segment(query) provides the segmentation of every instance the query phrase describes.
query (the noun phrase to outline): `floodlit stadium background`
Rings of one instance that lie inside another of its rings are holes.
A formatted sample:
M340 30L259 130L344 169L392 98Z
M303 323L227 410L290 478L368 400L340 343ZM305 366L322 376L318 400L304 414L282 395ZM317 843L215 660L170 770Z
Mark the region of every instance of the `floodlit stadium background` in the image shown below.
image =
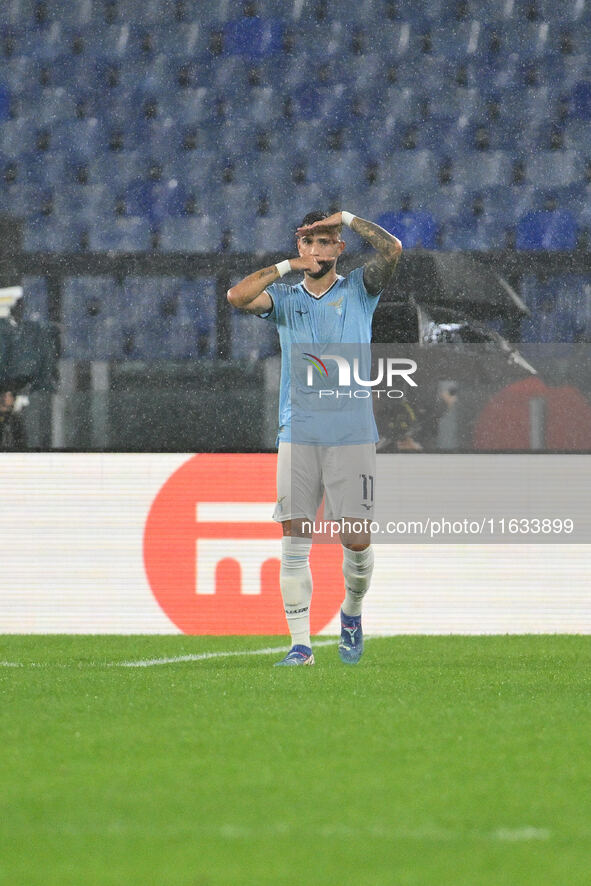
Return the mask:
M182 0L7 0L0 11L0 286L23 285L22 322L38 324L58 346L56 372L39 368L26 335L14 360L29 371L23 417L30 454L2 454L1 529L12 545L3 574L0 631L165 631L183 629L162 607L144 548L149 514L163 486L194 453L246 453L272 465L278 374L277 339L272 326L229 309L224 294L233 279L293 253L293 228L311 207L343 208L381 223L402 239L406 256L375 317L383 341L472 343L475 329L501 333L544 370L542 380L505 379L503 406L525 422L525 437L479 435L476 413L443 414L428 434L419 419L410 434L429 452L531 449L586 452L590 377L580 356L591 331L590 189L591 184L591 5L583 0L440 0L325 3L321 0L198 3ZM371 631L588 631L579 590L588 548L520 548L396 548L379 556ZM242 502L241 489L212 474L209 500ZM236 565L221 564L214 603L238 588ZM348 231L344 271L364 260L363 244ZM251 569L240 588L253 610L258 578ZM216 557L242 537L241 531L220 531ZM236 632L240 626L213 614L211 631ZM3 352L0 377L5 386L18 374ZM466 382L458 402L471 403L483 387ZM199 557L194 538L183 569L194 569ZM476 268L489 274L487 286L469 285ZM442 388L458 381L449 371L436 380ZM386 451L397 452L399 419ZM263 585L277 566L263 559ZM320 630L333 630L328 604ZM392 581L408 599L387 594ZM573 404L565 420L557 402ZM251 631L264 631L258 615Z

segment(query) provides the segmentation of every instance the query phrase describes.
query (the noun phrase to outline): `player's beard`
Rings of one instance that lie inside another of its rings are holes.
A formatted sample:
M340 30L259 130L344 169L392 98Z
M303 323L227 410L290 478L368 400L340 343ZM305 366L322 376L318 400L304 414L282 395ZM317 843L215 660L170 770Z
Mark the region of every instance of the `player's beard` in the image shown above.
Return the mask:
M309 270L306 271L307 275L313 279L319 279L326 275L331 269L334 265L336 260L331 260L319 261L320 266L320 270L316 272L312 272Z

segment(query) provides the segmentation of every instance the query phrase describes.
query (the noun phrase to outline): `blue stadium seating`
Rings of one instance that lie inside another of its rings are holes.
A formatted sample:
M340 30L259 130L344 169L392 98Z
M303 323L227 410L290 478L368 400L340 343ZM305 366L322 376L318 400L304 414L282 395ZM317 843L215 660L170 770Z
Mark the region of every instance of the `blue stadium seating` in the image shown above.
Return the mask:
M210 216L205 216L194 218L169 218L164 220L160 233L160 249L164 252L211 252L217 250L220 244L221 234L218 227Z
M591 110L588 48L591 31L591 6L578 0L536 0L537 17L530 0L502 3L491 0L349 0L323 18L317 0L260 0L252 17L243 3L185 3L184 12L166 0L119 0L107 15L103 2L49 0L6 0L0 11L0 30L5 37L0 86L0 159L4 170L12 160L18 167L17 183L7 182L0 193L0 209L26 217L28 247L64 249L89 228L90 248L121 249L151 247L153 230L160 231L159 249L244 249L252 239L256 251L269 242L282 249L292 221L315 205L336 205L349 200L357 211L376 217L384 212L430 212L443 229L442 248L478 243L493 249L518 222L518 243L551 243L550 248L567 248L579 227L591 228L587 187ZM551 205L574 216L574 231L567 216L521 220L527 211L546 211ZM483 200L485 219L468 220L476 194ZM47 215L47 188L54 193L54 213ZM290 223L277 223L283 212Z
M296 225L300 219L294 224L292 219L287 218L284 213L280 215L257 218L248 233L251 239L249 250L253 250L257 253L262 254L269 252L282 252L294 254L294 238Z
M223 32L224 36L224 52L230 55L240 55L252 59L257 59L280 52L282 40L282 26L280 20L265 19L258 17L243 17L227 22L224 26Z
M120 188L138 177L147 176L148 170L147 159L142 151L107 151L90 158L88 163L90 179L94 183L108 182L112 187Z
M420 247L428 249L437 249L437 238L438 230L436 221L428 212L422 211L410 212L386 213L379 216L376 221L387 230L395 234L401 241L404 248L413 248Z
M502 227L512 228L526 212L534 208L537 197L537 189L527 185L520 187L515 186L511 187L501 186L492 186L481 191L487 215L494 219L495 223Z
M413 198L412 202L415 208L427 211L438 221L443 223L457 216L463 207L466 197L466 190L460 178L460 183L437 187L429 191L412 192Z
M147 219L136 216L131 216L123 218L114 218L106 226L101 218L97 220L89 227L89 249L94 252L140 252L147 251L151 248L150 224Z
M71 219L83 225L88 226L98 218L102 219L104 224L108 225L114 217L116 194L108 187L104 185L83 185L71 183L56 189L53 202L53 214L55 218L67 223Z
M442 232L441 241L441 248L450 251L463 251L467 250L484 251L504 248L506 244L506 233L504 227L493 218L480 218L468 212L463 212L446 223Z
M528 179L532 184L549 188L567 186L578 181L582 183L583 171L580 167L580 158L575 150L568 151L540 151L531 155L528 160L526 168Z
M455 180L462 183L467 190L475 191L497 186L509 187L511 180L512 162L511 155L504 151L467 152L458 158L455 165Z
M0 123L9 119L10 117L10 89L1 82L0 83Z
M588 22L591 15L591 10L588 3L582 3L581 0L563 0L558 4L553 2L553 0L537 0L537 4L540 16L544 20L552 20L564 23L575 24L579 25L584 21Z
M214 357L216 348L217 301L216 292L216 282L214 278L203 277L195 279L175 279L173 283L178 300L178 315L180 323L192 326L193 334L192 354L196 356ZM195 354L194 342L197 342L197 353Z
M580 80L575 85L572 92L572 112L575 117L586 120L591 120L591 82L587 80Z
M64 282L62 301L62 317L64 333L63 348L63 357L81 360L117 359L123 356L123 333L118 311L120 298L118 288L113 278L107 277L83 277L67 278Z
M43 277L38 277L26 275L22 279L21 284L23 288L23 315L24 319L45 322L49 320L49 308L48 301L47 280Z
M97 118L90 118L86 120L66 120L56 125L52 133L52 146L57 150L67 152L77 157L81 157L90 160L100 152L104 152L107 148L104 129Z
M79 0L75 3L72 3L67 0L46 0L46 4L48 21L56 21L60 23L65 27L75 29L89 25L93 17L93 4L92 0ZM95 11L97 11L96 4L95 5Z
M81 225L78 221L74 222L59 220L55 218L44 218L39 215L28 219L23 232L23 248L25 252L41 252L72 253L80 250Z
M279 349L278 335L274 324L263 319L250 317L242 312L235 310L231 310L230 328L231 332L231 359L255 362L278 353Z
M125 356L131 359L151 360L162 359L176 360L195 359L214 356L216 343L216 301L215 280L208 278L192 280L169 277L128 277L124 281L120 296L117 317L122 329Z
M518 222L516 233L516 248L524 250L571 250L575 248L577 239L577 224L573 215L569 210L543 211L530 211Z

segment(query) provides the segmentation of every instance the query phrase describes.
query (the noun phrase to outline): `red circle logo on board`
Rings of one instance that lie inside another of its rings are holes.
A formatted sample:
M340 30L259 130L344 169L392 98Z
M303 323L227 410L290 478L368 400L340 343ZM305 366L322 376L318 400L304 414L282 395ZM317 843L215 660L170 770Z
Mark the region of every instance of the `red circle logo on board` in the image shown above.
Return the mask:
M591 406L579 390L569 385L550 387L537 376L518 381L498 391L482 410L475 425L473 439L475 448L487 450L504 449L531 449L531 430L530 403L533 398L540 398L544 404L544 449L567 451L584 451L589 449L591 438Z
M235 634L288 634L279 585L281 527L271 519L276 492L276 456L269 454L197 454L186 462L166 481L153 502L147 518L144 535L144 564L150 586L161 608L178 628L188 634L228 635ZM326 626L339 610L344 591L341 567L342 555L340 544L315 544L310 558L314 587L311 609L311 630L316 633Z

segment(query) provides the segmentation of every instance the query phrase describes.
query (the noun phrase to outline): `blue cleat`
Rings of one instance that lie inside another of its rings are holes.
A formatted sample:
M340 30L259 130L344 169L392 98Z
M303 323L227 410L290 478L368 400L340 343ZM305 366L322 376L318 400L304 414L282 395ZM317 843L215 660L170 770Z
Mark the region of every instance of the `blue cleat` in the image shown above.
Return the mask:
M314 657L311 648L303 645L294 645L282 661L276 662L274 666L289 666L312 665L314 664Z
M357 664L362 656L364 647L363 636L361 621L361 616L348 616L341 611L341 636L338 649L341 660L345 663L350 664Z

